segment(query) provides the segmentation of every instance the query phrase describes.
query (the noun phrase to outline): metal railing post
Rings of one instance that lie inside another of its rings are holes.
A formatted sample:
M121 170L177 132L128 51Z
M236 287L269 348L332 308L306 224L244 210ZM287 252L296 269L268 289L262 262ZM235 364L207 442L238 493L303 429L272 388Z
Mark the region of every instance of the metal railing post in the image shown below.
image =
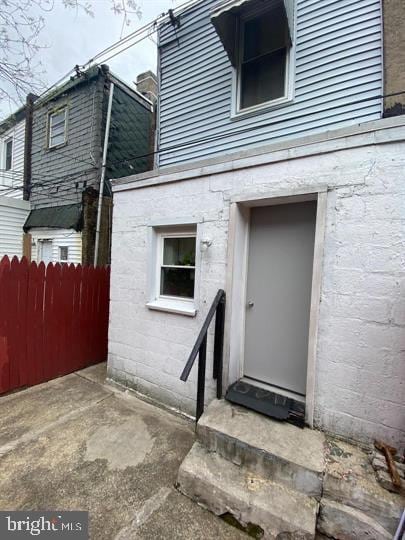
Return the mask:
M223 347L224 340L225 300L225 292L221 289L219 289L209 310L199 334L180 377L180 380L187 381L198 354L198 369L197 392L196 415L196 421L198 421L204 410L205 379L206 371L206 358L208 329L215 314L214 350L213 367L213 378L217 380L217 398L221 400L222 394Z
M222 399L222 385L223 363L223 343L224 333L225 311L225 294L224 294L217 306L215 323L214 346L213 378L217 380L217 399Z
M196 416L196 421L198 421L202 414L204 410L205 381L206 363L207 336L205 335L199 350L198 369L197 393Z

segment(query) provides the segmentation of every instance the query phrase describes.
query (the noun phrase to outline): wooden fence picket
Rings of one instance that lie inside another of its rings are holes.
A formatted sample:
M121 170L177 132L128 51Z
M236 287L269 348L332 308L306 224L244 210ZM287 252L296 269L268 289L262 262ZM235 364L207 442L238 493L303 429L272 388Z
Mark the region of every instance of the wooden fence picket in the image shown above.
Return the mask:
M10 263L9 259L6 255L0 262L0 393L7 392L10 388L10 366L8 350L8 339L7 339L9 316L7 307L8 297L8 284L10 268Z
M38 265L34 262L29 266L28 285L27 314L27 327L26 331L27 341L27 352L30 356L30 362L26 363L28 374L28 385L31 386L39 383L44 380L44 372L42 358L44 345L43 324L44 311L43 308L43 302L45 282L45 266L43 262Z

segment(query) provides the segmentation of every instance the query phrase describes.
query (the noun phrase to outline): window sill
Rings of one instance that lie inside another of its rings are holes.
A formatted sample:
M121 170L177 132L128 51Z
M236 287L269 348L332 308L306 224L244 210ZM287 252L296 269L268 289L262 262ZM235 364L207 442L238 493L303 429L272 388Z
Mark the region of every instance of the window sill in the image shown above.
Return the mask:
M66 146L67 146L68 142L67 139L66 141L57 145L50 146L46 146L45 149L46 151L51 152L57 150Z
M230 117L232 121L236 121L248 117L256 116L265 113L273 111L291 104L295 98L288 96L260 105L244 109L237 111L233 110Z
M160 298L149 302L146 305L148 309L167 312L172 313L184 315L192 317L196 315L197 311L195 308L194 302L189 302L180 300L170 299L165 299Z

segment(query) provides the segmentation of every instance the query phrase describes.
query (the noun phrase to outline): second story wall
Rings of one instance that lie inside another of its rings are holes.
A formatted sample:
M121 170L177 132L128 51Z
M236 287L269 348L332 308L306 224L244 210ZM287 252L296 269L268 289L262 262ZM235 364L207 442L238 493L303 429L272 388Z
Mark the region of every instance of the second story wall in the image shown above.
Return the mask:
M180 15L180 26L175 29L169 21L161 27L159 39L160 63L160 97L158 130L159 158L158 165L164 166L207 158L298 136L377 119L381 117L382 76L382 30L380 0L295 0L295 20L291 53L292 71L292 99L285 103L254 113L233 115L234 88L234 69L211 21L211 10L218 4L218 0L203 0Z
M105 195L111 196L109 179L136 173L140 173L152 168L151 157L152 104L143 96L108 72L107 66L89 69L89 76L69 83L65 92L59 92L54 98L35 105L33 122L32 151L32 185L30 201L33 209L42 207L81 203L83 191L91 187L98 191L100 181L105 130L111 80L114 86L110 127L108 144Z
M105 90L104 86L105 78L95 71L95 76L72 87L65 92L43 103L36 104L34 109L32 143L32 185L30 201L33 209L48 206L78 203L82 201L82 193L85 188L98 185L101 162L101 143L103 127L102 110ZM49 123L54 121L56 126L62 121L62 114L66 115L64 139L57 127L54 133L54 139L50 141Z
M152 124L152 103L136 92L126 89L115 82L113 97L111 121L108 146L106 175L109 179L121 177L144 172L154 167L150 156L153 151Z

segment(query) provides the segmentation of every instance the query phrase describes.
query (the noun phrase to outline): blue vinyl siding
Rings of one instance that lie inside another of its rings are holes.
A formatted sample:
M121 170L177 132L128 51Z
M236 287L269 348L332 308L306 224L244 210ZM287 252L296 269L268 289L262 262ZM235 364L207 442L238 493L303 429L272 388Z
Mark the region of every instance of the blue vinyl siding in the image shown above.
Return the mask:
M275 109L248 116L231 118L232 91L232 67L210 20L210 11L218 0L203 0L181 14L181 26L175 31L169 23L162 26L159 33L160 67L159 162L160 166L178 164L237 151L277 141L381 118L381 103L379 99L370 99L382 93L382 29L380 0L297 0L296 13L296 42L294 77L295 95L293 101ZM207 137L212 140L198 143Z

